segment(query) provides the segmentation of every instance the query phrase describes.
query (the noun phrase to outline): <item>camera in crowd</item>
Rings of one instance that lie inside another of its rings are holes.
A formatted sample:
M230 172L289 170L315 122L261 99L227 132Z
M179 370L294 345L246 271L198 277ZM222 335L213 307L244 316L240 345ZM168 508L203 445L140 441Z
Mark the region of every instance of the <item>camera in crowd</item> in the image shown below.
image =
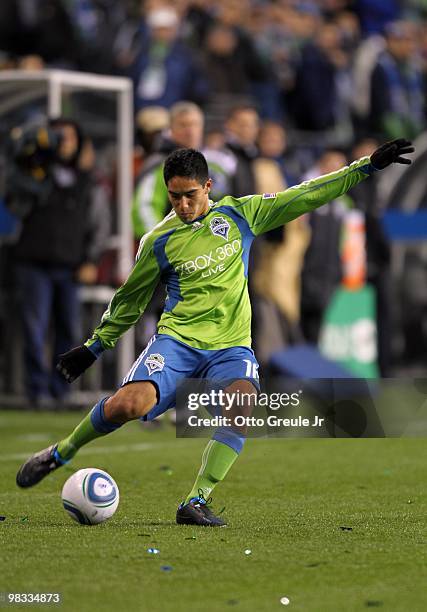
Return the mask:
M42 206L47 204L54 185L65 188L75 185L83 139L81 129L74 121L67 118L56 118L41 124L16 127L11 130L7 150L4 178L5 199L10 210L20 217L26 216L34 205Z
M12 130L10 142L11 149L9 159L19 170L36 181L43 181L46 177L50 167L58 158L62 137L61 132L49 126L33 126L28 128L17 127Z

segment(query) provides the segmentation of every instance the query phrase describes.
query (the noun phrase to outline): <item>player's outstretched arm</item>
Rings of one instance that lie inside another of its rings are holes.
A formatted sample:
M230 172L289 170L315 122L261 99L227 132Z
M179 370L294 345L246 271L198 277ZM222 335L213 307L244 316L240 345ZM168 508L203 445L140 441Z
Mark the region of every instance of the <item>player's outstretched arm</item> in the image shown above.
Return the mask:
M336 171L299 184L279 193L249 196L238 199L238 203L235 207L246 219L253 234L258 235L276 228L337 198L348 191L354 186L378 170L382 170L392 163L410 164L411 160L402 156L415 151L410 141L403 139L398 139L381 145L370 157L364 157Z
M152 296L154 290L158 283L160 275L160 270L152 249L152 245L147 244L144 237L141 241L141 246L138 252L136 264L125 283L116 291L107 309L103 315L100 323L96 328L91 338L83 345L75 348L60 356L57 369L68 382L72 382L94 363L104 350L113 348L118 340L130 327L136 323L143 313Z

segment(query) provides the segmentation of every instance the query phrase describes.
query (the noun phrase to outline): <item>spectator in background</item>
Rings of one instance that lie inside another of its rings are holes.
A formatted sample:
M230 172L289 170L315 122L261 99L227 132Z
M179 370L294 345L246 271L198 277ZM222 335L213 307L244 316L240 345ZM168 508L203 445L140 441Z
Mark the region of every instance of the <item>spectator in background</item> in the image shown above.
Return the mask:
M205 137L205 145L210 149L219 151L224 149L226 141L224 131L221 127L214 127L206 132Z
M166 7L152 9L147 13L145 23L142 29L140 43L135 59L129 69L129 73L134 83L135 101L135 111L147 106L158 105L169 108L175 103L182 100L189 100L199 103L206 101L208 94L208 82L200 67L196 54L178 38L178 32L180 23L178 14L173 7Z
M252 3L245 0L220 0L216 3L192 2L186 12L183 31L193 48L202 50L207 73L212 83L211 91L221 96L208 99L209 107L205 109L208 114L215 114L217 106L222 103L230 105L230 101L222 100L221 97L250 96L255 100L260 112L261 116L279 120L283 114L283 106L275 68L275 62L261 50L251 29ZM261 12L268 12L270 6L264 5ZM242 100L231 100L232 106Z
M68 12L71 18L78 41L78 45L81 50L81 61L86 71L108 74L113 74L118 71L117 52L117 42L118 36L126 22L127 16L124 3L113 0L75 0L67 3Z
M262 122L258 136L258 143L259 153L261 157L275 161L278 165L282 174L285 188L289 187L297 183L297 178L294 173L295 166L294 162L287 154L287 136L286 131L282 124L272 121L267 120Z
M6 177L5 198L7 206L22 219L22 230L14 249L15 277L24 334L25 381L28 398L33 406L43 406L53 399L62 400L70 388L54 368L60 354L70 350L79 334L79 320L78 283L93 284L97 278L96 262L103 249L110 230L108 204L99 200L100 192L94 198L91 153L85 145L80 127L69 119L57 119L50 122L47 128L15 129L12 133L11 153ZM49 366L45 357L49 328L53 323L54 337Z
M360 43L360 38L361 34L359 21L355 14L349 11L343 11L337 13L334 19L334 23L338 26L339 29L342 47L345 51L353 56L357 49Z
M65 3L54 0L29 0L18 2L14 0L1 0L0 5L0 49L8 52L15 56L37 55L47 64L51 67L74 69L78 67L83 67L81 63L81 50L71 18L66 8Z
M423 80L417 55L417 28L413 23L401 21L390 23L386 28L386 49L380 54L376 65L372 73L371 84L370 125L371 131L378 135L379 139L392 139L398 137L414 138L419 135L425 125Z
M229 114L225 124L226 132L226 148L234 155L237 165L233 183L231 195L236 197L240 197L249 193L257 193L256 189L253 162L258 155L258 150L256 145L259 128L259 116L257 111L253 106L247 105L242 105L233 108Z
M323 23L319 28L313 41L308 42L302 49L300 60L297 67L295 86L292 95L292 107L293 115L297 128L304 130L321 131L335 128L342 117L343 111L343 102L341 86L342 80L348 67L348 56L341 46L340 33L338 26L333 23Z
M371 104L371 95L372 75L379 58L385 47L385 41L383 36L376 34L362 40L353 56L352 79L354 89L352 98L350 103L353 114L353 120L356 134L364 137L371 133L371 128L369 124L369 119Z
M315 38L316 34L323 23L323 19L322 8L319 2L314 2L311 0L299 0L301 1L291 3L292 8L292 12L289 16L288 21L300 48Z
M204 67L209 77L212 90L217 95L250 95L250 79L253 66L250 61L250 57L245 56L239 44L238 36L235 30L229 26L218 23L214 23L207 34L204 43Z
M235 71L239 63L241 76L239 80L241 89L241 93L246 93L252 96L258 108L261 117L279 120L283 117L283 104L277 75L272 61L261 53L257 46L255 38L251 35L249 30L251 15L251 2L238 0L228 0L220 3L216 16L216 23L219 27L234 33L235 43L233 63ZM246 83L243 91L242 77L244 77Z
M151 155L157 151L161 143L162 135L169 127L169 111L163 107L156 106L142 108L137 114L135 121L135 140L133 174L135 181L139 177L146 159Z
M207 32L215 20L217 11L218 3L208 2L205 0L193 0L187 4L184 17L185 22L184 29L184 36L186 41L192 48L199 49L203 47L204 42Z
M276 4L269 4L265 5L253 5L248 23L248 32L251 37L258 52L265 63L274 66L274 72L281 94L289 88L293 83L293 55L297 46L295 34L291 30L283 17L283 13L286 9L282 5ZM283 115L284 109L281 110Z
M342 275L340 248L341 231L343 219L352 202L348 195L345 194L339 198L314 211L307 216L311 232L311 239L304 258L301 282L301 328L306 341L317 345L323 315L335 289L339 285ZM326 150L320 157L318 161L302 179L306 180L335 171L347 164L346 156L338 150Z
M136 140L143 150L146 157L157 150L162 134L168 130L170 121L169 116L169 111L163 107L159 106L147 107L138 112L135 122L136 130Z
M399 0L357 0L354 4L354 9L359 18L363 36L369 36L375 34L382 34L387 24L400 18L400 15L403 3Z

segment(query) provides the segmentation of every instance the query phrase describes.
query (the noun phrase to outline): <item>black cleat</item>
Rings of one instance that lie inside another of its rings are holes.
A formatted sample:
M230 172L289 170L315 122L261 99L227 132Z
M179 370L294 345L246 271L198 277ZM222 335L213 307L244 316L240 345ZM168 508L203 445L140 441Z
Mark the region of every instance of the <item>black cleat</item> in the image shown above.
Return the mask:
M187 504L182 503L178 508L176 515L176 522L179 524L204 526L219 527L226 526L226 522L222 519L214 515L214 514L208 506L210 499L206 501L200 489L199 491L199 496L191 499Z
M17 474L16 479L17 485L22 488L27 488L33 486L39 482L50 473L62 465L67 462L60 459L56 451L57 445L53 445L33 455L22 465Z

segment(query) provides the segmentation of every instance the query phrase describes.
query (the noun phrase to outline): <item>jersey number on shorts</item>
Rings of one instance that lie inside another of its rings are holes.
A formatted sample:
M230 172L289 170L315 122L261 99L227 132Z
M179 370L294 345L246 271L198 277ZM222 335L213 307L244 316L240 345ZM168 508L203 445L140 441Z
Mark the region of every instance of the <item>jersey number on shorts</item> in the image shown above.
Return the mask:
M252 361L248 359L246 359L242 360L246 363L246 371L245 376L249 378L257 379L259 378L258 371L258 364L253 363Z

